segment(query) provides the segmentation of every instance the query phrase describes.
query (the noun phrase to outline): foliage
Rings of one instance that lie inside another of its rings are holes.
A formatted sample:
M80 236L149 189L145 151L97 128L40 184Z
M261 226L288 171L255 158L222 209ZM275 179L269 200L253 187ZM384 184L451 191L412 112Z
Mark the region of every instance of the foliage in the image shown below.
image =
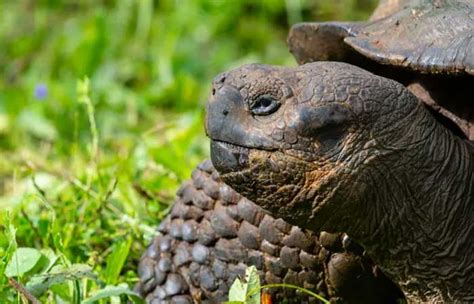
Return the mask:
M311 291L301 287L290 284L273 284L261 285L257 269L253 266L249 266L246 270L245 278L241 281L238 277L234 282L229 291L229 300L226 304L264 304L271 303L271 299L269 299L268 295L265 291L265 289L274 288L290 288L295 289L302 293L305 293L325 304L331 303L317 294Z
M103 299L111 296L117 301L135 297L130 290L137 280L136 267L138 259L155 232L156 225L166 213L176 188L198 162L207 156L207 143L202 125L204 104L212 77L219 72L247 62L294 65L284 43L288 25L303 20L364 19L374 4L374 0L313 1L291 0L234 1L198 0L194 1L110 0L20 0L0 2L0 166L0 299L4 302L25 302L8 281L13 278L44 302L55 302ZM28 263L14 266L20 254Z
M236 279L232 285L229 291L229 300L228 304L246 303L249 304L260 304L260 280L257 269L253 266L251 266L246 269L246 272L244 280Z

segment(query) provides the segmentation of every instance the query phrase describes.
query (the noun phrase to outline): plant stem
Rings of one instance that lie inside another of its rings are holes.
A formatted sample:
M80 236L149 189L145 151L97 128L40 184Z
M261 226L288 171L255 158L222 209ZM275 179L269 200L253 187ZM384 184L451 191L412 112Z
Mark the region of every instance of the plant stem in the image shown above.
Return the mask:
M257 292L265 288L274 288L278 287L291 288L296 289L302 292L310 295L315 298L316 298L325 304L330 304L330 302L319 295L309 290L295 285L289 284L269 284L261 286L260 287L250 291L247 295L246 300L251 296Z
M12 278L8 278L8 281L11 286L20 294L24 296L25 298L33 304L41 304L40 301L29 292L27 291L25 287L18 282Z

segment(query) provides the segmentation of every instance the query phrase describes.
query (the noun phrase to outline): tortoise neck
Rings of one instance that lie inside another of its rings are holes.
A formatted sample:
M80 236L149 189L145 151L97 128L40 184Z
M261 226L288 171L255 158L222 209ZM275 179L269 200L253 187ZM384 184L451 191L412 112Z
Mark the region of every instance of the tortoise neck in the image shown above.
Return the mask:
M375 164L377 175L372 177L366 202L361 202L366 207L364 220L353 227L353 236L366 246L367 250L384 270L397 282L408 297L418 301L465 299L474 284L474 272L469 270L474 263L474 165L474 149L472 145L456 137L434 120L426 110L420 107L415 126L410 132L406 132L403 149L388 152L385 159ZM432 294L416 294L417 290L431 290Z

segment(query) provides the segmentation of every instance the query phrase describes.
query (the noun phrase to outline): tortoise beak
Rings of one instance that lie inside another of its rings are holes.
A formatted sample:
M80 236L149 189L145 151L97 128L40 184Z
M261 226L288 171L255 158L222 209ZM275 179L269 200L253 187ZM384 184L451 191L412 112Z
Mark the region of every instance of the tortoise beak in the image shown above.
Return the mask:
M249 149L244 147L232 144L233 143L243 141L246 136L245 124L238 123L245 120L244 102L239 90L231 85L223 84L219 81L214 81L212 94L207 104L206 119L206 133L211 140L211 159L216 169L221 173L226 173L243 169L248 166L248 159Z
M249 149L244 147L236 146L228 143L217 141L211 140L211 159L214 166L218 172L222 174L239 171L248 168L249 163L248 159L249 153Z

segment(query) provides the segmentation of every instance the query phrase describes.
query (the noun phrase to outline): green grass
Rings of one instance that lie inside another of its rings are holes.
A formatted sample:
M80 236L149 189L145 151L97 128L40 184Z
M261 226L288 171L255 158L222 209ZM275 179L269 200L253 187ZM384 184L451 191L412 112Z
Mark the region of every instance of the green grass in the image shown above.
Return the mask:
M285 40L289 24L304 20L365 19L374 5L374 0L315 1L279 0L271 1L179 0L175 1L127 0L113 1L20 0L0 2L0 165L0 302L24 302L3 273L7 265L20 273L15 279L32 290L34 285L37 297L44 302L80 302L102 290L102 295L123 295L135 284L137 261L152 237L156 226L166 213L178 185L189 176L194 166L208 155L208 143L202 126L203 108L213 76L221 71L249 62L291 65L295 64L287 50ZM35 248L28 257L33 265L31 269L13 268L15 248ZM121 285L113 290L104 287Z

